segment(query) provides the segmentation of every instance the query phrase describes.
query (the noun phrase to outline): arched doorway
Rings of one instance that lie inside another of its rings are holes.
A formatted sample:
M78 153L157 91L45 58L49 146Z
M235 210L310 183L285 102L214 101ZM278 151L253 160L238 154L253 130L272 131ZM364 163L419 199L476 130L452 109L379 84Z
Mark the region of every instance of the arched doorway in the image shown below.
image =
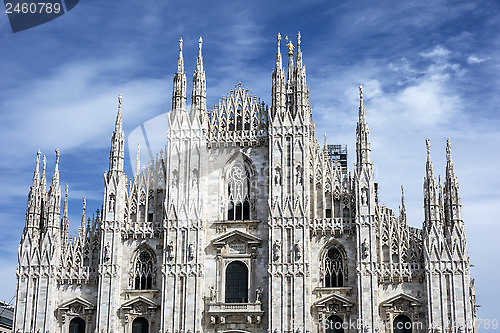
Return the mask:
M225 303L248 303L248 268L243 262L239 261L233 261L228 265L226 269L225 280Z
M132 324L132 333L148 333L149 331L149 324L147 320L143 317L139 317L135 319Z
M343 325L343 320L340 316L334 315L330 315L332 316L329 316L325 325L325 333L342 333L344 332Z
M399 315L394 319L393 324L393 332L396 333L412 333L412 322L410 318L408 316L404 315Z
M69 327L69 333L85 333L85 326L86 326L85 322L82 318L78 317L74 317L70 322Z

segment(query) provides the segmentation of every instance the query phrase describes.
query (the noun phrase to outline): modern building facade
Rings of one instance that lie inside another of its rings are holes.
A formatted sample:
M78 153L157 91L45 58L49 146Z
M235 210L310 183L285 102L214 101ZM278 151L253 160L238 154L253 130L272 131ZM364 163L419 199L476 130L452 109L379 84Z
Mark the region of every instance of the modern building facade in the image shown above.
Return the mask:
M68 186L62 199L59 178L59 154L57 150L52 180L48 179L45 158L40 175L40 151L27 203L26 223L20 243L15 314L15 332L136 333L266 332L273 333L376 332L477 332L474 283L471 279L458 182L455 174L450 141L446 145L447 164L443 183L434 174L428 140L424 198L425 219L421 229L408 227L403 193L399 213L380 204L371 156L370 137L361 85L356 138L356 155L353 170L347 170L347 152L340 146L319 145L316 139L299 33L295 47L291 41L287 44L287 69L283 64L279 34L272 80L271 105L267 105L239 83L211 109L207 109L206 84L200 37L196 69L192 81L191 107L187 109L187 84L181 40L165 139L167 149L142 168L138 155L135 173L130 180L124 172L125 138L122 128L122 96L111 141L109 168L104 177L103 209L89 215L84 200L81 226L74 238L68 236Z

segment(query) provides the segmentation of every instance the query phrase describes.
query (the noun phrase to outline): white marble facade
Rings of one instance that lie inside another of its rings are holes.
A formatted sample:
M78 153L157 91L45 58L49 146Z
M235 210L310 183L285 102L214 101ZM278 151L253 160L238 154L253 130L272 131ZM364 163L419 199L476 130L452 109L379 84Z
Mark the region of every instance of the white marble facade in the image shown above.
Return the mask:
M191 109L187 110L187 92L181 39L177 71L174 77L172 101L166 138L166 149L144 168L138 158L135 175L129 179L124 172L124 133L122 129L121 98L111 143L109 169L105 175L103 209L89 214L84 204L81 225L75 238L68 237L68 189L62 201L58 169L59 151L51 183L47 184L45 156L41 175L39 171L40 152L29 194L25 227L20 243L14 332L178 333L219 332L309 333L340 332L477 332L474 284L471 279L460 200L449 140L446 149L447 165L443 183L436 180L431 162L429 141L424 186L425 220L421 229L407 226L404 196L397 214L379 202L371 155L370 139L361 86L359 116L356 132L356 158L353 170L347 170L329 158L325 145L322 149L316 140L299 34L295 45L287 43L288 66L284 69L279 36L272 79L271 106L265 104L239 83L209 111L206 106L206 85L200 39L196 70L193 76ZM398 324L411 324L412 330L398 329Z

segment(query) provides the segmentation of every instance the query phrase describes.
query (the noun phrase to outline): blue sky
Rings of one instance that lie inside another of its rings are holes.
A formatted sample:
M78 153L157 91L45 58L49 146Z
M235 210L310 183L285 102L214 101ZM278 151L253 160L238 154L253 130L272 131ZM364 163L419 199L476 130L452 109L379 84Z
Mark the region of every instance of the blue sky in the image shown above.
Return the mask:
M500 251L498 213L500 198L499 164L500 122L500 36L500 3L495 0L469 1L272 1L129 1L83 1L67 14L39 27L13 34L5 14L0 13L0 139L3 144L0 149L0 278L3 282L0 299L8 301L14 296L17 249L23 226L27 195L32 178L37 148L47 155L48 173L52 172L55 158L54 149L60 148L61 183L69 183L71 228L75 230L80 220L82 200L85 195L89 211L101 208L103 175L108 166L110 138L113 130L118 93L123 94L123 117L126 136L148 120L165 114L171 106L171 88L178 52L178 39L182 35L189 92L196 61L198 36L202 36L209 106L213 105L240 81L269 105L277 33L294 37L300 30L318 142L323 143L323 134L328 133L328 142L349 144L350 166L353 162L359 83L364 83L365 103L372 141L372 156L380 186L379 195L382 202L396 210L400 202L400 186L404 185L409 225L421 227L423 198L422 188L426 157L425 138L431 139L435 173L444 174L446 137L451 137L456 173L459 179L473 276L476 280L477 301L480 305L479 318L500 320L498 310L500 261L496 255ZM131 140L131 155L135 156L136 141Z

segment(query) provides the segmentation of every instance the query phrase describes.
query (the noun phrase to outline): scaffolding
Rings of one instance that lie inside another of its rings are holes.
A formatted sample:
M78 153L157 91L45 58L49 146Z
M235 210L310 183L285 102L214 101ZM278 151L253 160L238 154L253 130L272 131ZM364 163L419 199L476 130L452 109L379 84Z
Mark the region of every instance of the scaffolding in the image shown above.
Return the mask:
M327 145L328 156L330 160L334 162L338 162L340 164L342 172L345 173L347 172L347 145Z

